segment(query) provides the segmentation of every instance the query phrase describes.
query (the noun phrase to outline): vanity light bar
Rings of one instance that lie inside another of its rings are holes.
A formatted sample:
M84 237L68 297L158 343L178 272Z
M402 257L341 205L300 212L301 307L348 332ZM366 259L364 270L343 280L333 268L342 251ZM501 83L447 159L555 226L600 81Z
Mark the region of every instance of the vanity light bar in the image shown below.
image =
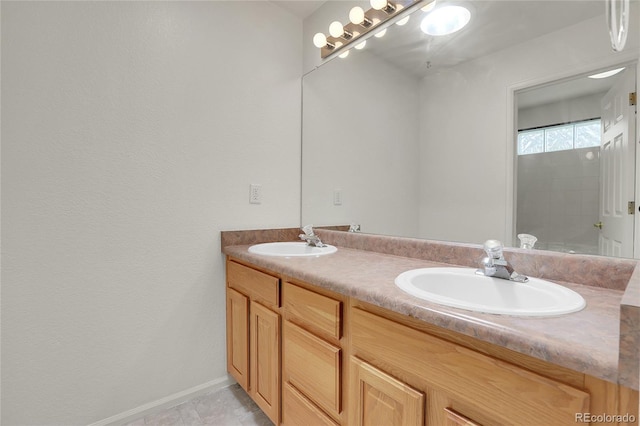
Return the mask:
M411 13L418 7L423 7L436 1L434 0L403 0L394 2L390 1L383 2L384 5L378 4L364 12L364 16L361 22L357 24L350 22L342 27L342 32L338 31L338 26L339 22L336 21L331 24L330 35L325 35L322 33L317 33L314 38L314 44L320 48L321 59L325 59L331 55L337 55L337 52L345 51L354 46L361 44L364 36L379 29L389 21L394 18L400 15L407 16ZM356 12L355 16L362 15Z

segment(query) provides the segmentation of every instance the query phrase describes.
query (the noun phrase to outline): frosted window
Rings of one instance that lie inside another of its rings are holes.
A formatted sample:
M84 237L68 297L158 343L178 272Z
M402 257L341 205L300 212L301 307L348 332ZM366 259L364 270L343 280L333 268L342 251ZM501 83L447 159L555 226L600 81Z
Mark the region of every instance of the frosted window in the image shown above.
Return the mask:
M601 140L601 124L600 120L593 120L588 122L578 123L575 126L575 148L597 147L600 146Z
M523 131L518 133L518 154L521 155L531 154L544 152L544 130L540 129L541 130L537 130Z
M563 126L559 126L545 129L545 151L550 152L573 149L574 129L574 125L567 125Z
M517 145L518 155L522 155L567 150L590 147L599 147L601 140L601 119L590 120L566 124L519 131Z

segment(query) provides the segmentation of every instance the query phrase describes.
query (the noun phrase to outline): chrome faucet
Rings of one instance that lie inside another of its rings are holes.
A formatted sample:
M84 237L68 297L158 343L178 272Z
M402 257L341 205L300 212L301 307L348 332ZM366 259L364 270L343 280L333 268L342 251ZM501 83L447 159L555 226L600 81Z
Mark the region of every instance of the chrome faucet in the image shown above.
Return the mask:
M484 249L487 255L481 262L481 268L476 271L476 274L499 278L521 283L527 282L529 278L516 272L513 268L505 259L503 253L503 246L501 242L497 240L487 240L484 244Z
M301 228L304 233L299 234L299 238L304 241L306 241L309 246L322 247L326 246L314 232L312 225L307 225Z

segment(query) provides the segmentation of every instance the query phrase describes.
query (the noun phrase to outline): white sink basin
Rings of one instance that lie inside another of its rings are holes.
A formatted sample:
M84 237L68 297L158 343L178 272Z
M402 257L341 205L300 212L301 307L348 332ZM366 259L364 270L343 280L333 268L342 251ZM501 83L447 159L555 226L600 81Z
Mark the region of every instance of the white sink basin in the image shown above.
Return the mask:
M274 242L272 243L266 243L250 246L248 250L251 253L268 256L287 257L307 257L324 255L334 253L338 250L336 247L331 245L327 245L324 247L309 246L306 242Z
M541 279L530 277L528 283L518 283L507 280L477 275L474 268L443 267L445 268L427 268L410 270L399 274L395 280L396 285L409 294L428 301L453 307L479 312L520 316L550 316L571 313L583 309L586 303L582 296L570 289Z

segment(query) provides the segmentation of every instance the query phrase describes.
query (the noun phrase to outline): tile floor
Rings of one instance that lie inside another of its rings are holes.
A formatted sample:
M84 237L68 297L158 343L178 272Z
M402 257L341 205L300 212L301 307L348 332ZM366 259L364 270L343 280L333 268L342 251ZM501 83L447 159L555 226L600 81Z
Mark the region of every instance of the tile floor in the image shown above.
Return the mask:
M196 397L179 405L128 423L124 426L196 426L205 425L228 426L273 426L273 424L237 383L226 388L207 394Z

